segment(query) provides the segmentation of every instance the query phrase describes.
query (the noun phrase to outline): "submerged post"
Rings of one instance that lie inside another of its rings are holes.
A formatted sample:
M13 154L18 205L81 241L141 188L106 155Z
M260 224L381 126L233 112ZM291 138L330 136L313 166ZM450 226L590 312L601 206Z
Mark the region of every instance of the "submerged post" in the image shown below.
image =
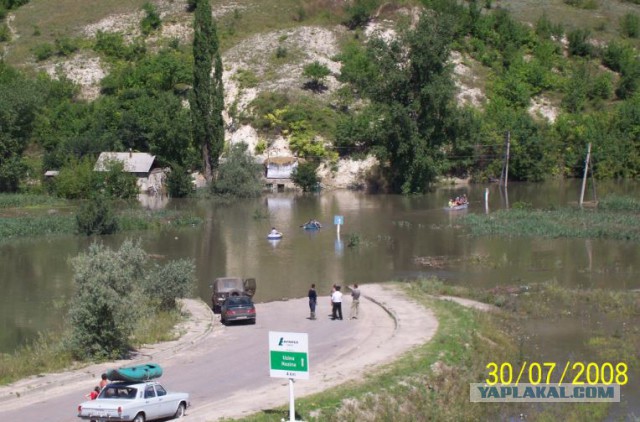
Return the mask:
M488 204L489 192L489 188L485 188L485 192L484 196L485 202L485 213L489 214L488 213Z

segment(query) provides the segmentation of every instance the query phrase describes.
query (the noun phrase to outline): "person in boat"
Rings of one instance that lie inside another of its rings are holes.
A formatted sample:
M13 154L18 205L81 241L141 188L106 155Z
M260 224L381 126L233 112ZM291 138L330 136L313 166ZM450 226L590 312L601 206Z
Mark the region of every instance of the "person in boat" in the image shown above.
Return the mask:
M272 227L270 234L271 235L276 235L280 234L275 227Z

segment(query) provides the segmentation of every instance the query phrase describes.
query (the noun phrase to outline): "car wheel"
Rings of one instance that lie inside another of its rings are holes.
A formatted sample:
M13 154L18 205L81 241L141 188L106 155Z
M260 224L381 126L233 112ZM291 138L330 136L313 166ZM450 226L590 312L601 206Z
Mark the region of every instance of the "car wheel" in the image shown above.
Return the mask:
M145 422L145 418L144 414L140 413L136 415L136 416L133 420L133 422Z
M256 319L255 318L251 320L250 323L250 324L255 325L256 323Z
M174 418L182 418L185 414L185 405L184 403L180 403L174 416Z

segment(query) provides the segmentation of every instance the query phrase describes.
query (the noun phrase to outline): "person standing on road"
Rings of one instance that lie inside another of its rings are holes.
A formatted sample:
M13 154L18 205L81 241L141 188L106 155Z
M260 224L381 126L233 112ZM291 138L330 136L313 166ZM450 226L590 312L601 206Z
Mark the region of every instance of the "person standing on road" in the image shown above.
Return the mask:
M361 292L360 291L357 283L356 283L351 290L351 295L352 299L350 317L352 319L357 319L358 315L359 307L359 300Z
M332 320L340 319L341 320L343 319L342 310L342 297L341 286L335 286L335 290L332 294L331 298L332 304Z
M317 300L317 293L315 289L315 284L312 284L311 287L308 292L309 303L310 313L310 320L314 320L316 319L315 315Z

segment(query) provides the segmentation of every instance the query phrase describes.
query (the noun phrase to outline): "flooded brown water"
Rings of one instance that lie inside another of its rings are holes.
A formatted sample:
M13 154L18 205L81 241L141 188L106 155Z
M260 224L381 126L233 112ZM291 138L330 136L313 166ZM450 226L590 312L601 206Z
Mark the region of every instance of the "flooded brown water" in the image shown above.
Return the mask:
M167 200L144 203L148 206L189 209L204 219L204 224L196 228L101 237L105 244L116 247L126 238L141 238L145 249L156 259L192 258L196 261L198 283L197 294L209 302L210 282L217 276L233 275L256 278L258 282L257 302L304 296L310 283L316 283L321 294L328 293L332 284L368 283L436 275L450 283L487 287L499 285L520 285L554 279L565 286L640 289L640 245L629 242L575 239L550 239L471 237L459 223L460 217L468 213L489 213L507 206L507 200L496 185L442 188L423 196L368 195L349 191L335 191L312 195L282 193L225 205L203 200ZM8 352L36 337L37 333L61 328L67 302L73 295L72 271L68 260L84 250L92 240L83 237L65 236L52 238L27 239L0 244L0 352ZM580 182L511 185L508 192L510 205L522 201L537 207L563 206L578 199ZM638 194L640 185L630 184L598 184L598 195L603 196L609 193ZM443 209L449 198L463 194L470 198L470 207L467 211L449 212ZM311 218L319 220L325 227L317 231L305 231L300 226ZM265 237L273 225L285 234L281 241L270 241ZM339 237L333 222L336 214L345 218ZM489 188L489 202L485 208L485 188Z

